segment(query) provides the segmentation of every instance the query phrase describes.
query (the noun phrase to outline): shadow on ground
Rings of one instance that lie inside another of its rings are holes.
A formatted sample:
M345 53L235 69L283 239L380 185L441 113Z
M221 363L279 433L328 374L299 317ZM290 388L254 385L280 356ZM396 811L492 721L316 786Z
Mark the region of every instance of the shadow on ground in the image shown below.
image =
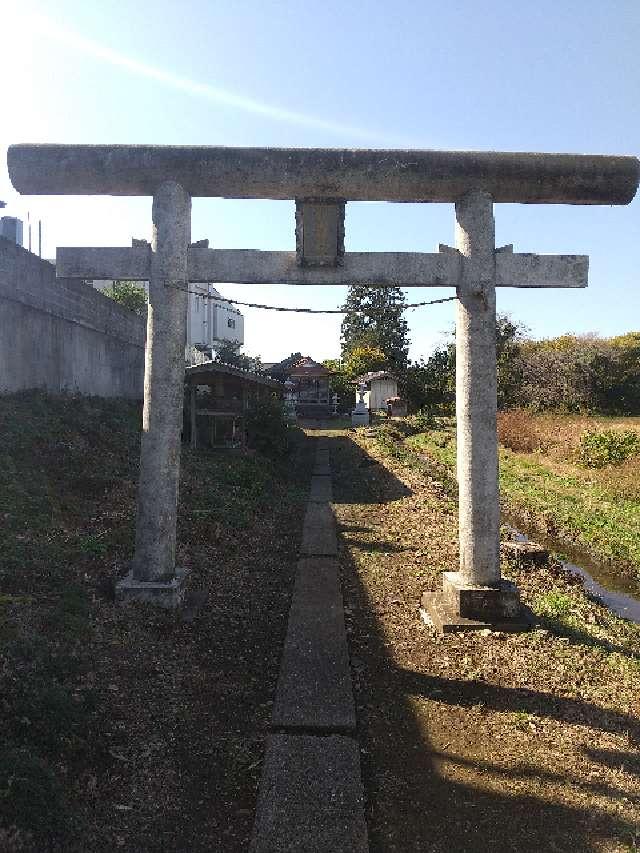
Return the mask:
M614 733L636 743L640 736L639 719L585 702L531 689L496 685L482 680L450 678L400 667L393 659L393 645L376 615L379 603L371 602L349 549L359 545L351 535L371 532L371 526L345 525L341 531L349 540L340 547L352 667L356 691L371 852L409 851L501 853L505 851L635 851L640 837L638 828L616 814L618 800L629 793L592 777L582 778L570 761L567 769L559 755L555 770L536 762L536 756L529 755L525 738L520 757L514 757L485 727L488 714L504 711L591 729L595 747L582 751L582 758L603 767L627 766L632 773L640 774L638 754L634 751L602 749L596 745L600 733ZM330 437L335 503L384 503L412 494L392 473L376 463L348 436L323 430ZM477 742L484 738L490 758L464 757L464 738ZM415 713L416 702L428 701L433 714L441 719L436 727ZM375 550L403 551L380 535L373 546ZM571 792L572 805L553 795L552 785ZM421 643L436 642L425 629L420 633ZM442 742L442 731L450 728L452 744ZM378 475L373 483L365 473L375 465ZM431 738L436 729L441 742L436 746Z

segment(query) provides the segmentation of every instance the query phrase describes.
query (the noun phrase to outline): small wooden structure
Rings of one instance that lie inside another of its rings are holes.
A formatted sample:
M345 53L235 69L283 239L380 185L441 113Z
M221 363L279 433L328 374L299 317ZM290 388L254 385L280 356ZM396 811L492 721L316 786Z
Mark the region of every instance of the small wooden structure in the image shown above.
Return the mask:
M288 379L291 384L290 395L294 401L297 414L306 417L327 417L331 412L332 403L330 385L330 378L333 372L307 355L288 369Z
M391 397L386 400L388 417L400 417L402 418L407 416L407 401L399 396Z
M390 398L396 398L398 394L397 377L386 371L376 371L364 374L355 380L356 387L356 402L358 398L358 388L362 385L366 385L366 390L364 396L364 400L370 412L380 411L387 412L387 400Z
M193 449L198 447L198 419L207 418L209 425L210 447L246 446L245 420L250 401L263 399L275 393L279 398L283 392L283 384L265 376L227 364L211 361L185 368L185 380L189 389L190 433L190 442ZM204 386L207 394L207 407L197 408L197 391Z

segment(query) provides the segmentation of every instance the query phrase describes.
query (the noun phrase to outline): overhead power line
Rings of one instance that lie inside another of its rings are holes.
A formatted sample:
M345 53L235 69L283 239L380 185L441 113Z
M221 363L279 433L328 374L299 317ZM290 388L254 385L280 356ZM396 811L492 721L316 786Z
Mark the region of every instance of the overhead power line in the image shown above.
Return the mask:
M352 309L347 310L343 308L335 309L317 309L302 307L287 307L245 302L190 290L179 283L173 284L167 281L166 285L203 298L239 306L281 312L316 314L339 314L350 313ZM433 300L414 303L400 304L396 307L408 310L457 300L457 295ZM381 309L372 308L368 310L359 309L356 313L372 314L381 311L389 310L389 308Z

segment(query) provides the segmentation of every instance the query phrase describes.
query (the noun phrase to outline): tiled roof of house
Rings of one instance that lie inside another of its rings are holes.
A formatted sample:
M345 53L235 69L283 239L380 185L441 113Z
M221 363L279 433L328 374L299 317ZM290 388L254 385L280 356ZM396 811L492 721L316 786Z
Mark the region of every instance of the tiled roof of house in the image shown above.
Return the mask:
M387 371L374 371L363 374L353 381L358 384L363 383L368 383L374 380L390 379L397 380L397 377Z
M289 375L293 377L329 377L333 372L323 365L318 363L309 357L304 357L289 369Z

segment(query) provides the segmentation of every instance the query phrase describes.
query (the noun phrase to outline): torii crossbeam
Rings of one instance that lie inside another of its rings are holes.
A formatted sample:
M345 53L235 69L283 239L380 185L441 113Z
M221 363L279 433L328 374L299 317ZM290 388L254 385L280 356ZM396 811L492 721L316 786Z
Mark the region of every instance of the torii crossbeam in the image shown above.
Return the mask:
M121 146L16 145L8 149L9 172L16 190L28 194L153 195L153 239L151 247L58 250L57 274L66 277L150 280L150 300L146 354L144 414L135 557L130 577L119 585L120 598L151 598L168 607L180 602L183 576L175 566L175 540L184 364L186 283L190 281L253 283L334 284L455 287L458 300L456 326L456 401L460 536L460 571L444 573L443 590L424 599L435 623L442 631L490 626L513 630L525 624L516 587L501 578L499 560L498 452L496 422L496 287L586 287L588 264L587 256L516 254L510 246L496 249L493 203L628 204L636 194L640 173L638 158L625 156L478 152ZM344 209L349 200L454 203L456 219L456 246L433 253L344 253ZM296 253L190 248L190 196L296 200Z

